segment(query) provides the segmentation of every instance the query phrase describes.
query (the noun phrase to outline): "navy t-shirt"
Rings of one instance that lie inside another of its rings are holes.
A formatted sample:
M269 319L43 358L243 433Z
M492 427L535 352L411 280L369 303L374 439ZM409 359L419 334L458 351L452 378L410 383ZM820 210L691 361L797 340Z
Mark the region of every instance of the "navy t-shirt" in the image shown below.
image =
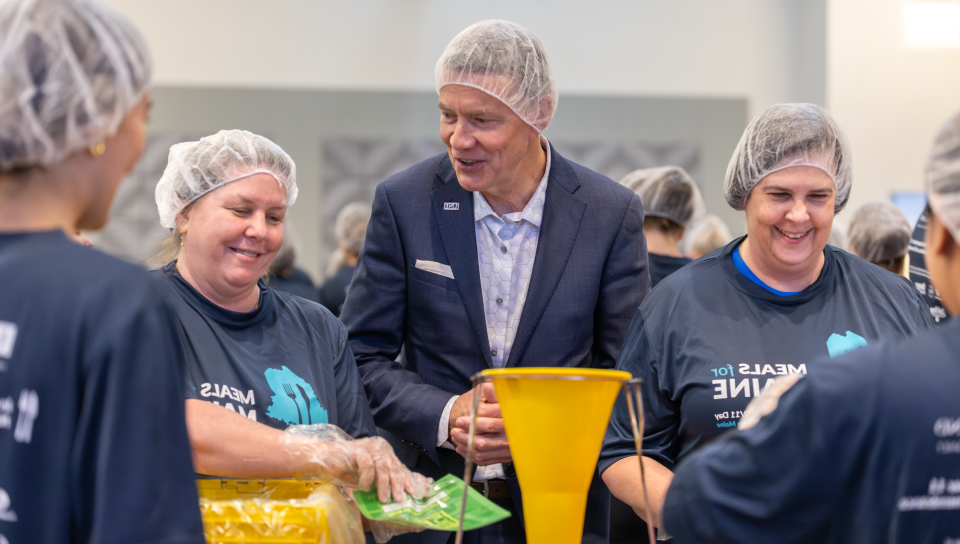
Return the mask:
M355 438L375 436L376 430L344 326L319 304L268 287L260 283L260 306L252 312L240 313L224 309L210 302L185 281L172 263L157 272L176 293L173 304L185 350L187 397L212 402L256 421L281 430L290 425L328 423L339 427Z
M813 542L828 544L920 543L939 544L960 542L960 336L960 322L956 320L906 340L884 342L839 359L811 364L810 373L780 397L776 411L762 418L754 428L731 433L682 461L666 497L664 515L666 528L678 544L762 542L766 544Z
M0 235L0 542L17 544L109 543L126 544L137 542L202 544L203 535L181 392L182 357L172 312L164 300L164 290L144 270L70 242L61 231Z
M643 379L645 419L644 453L670 469L686 454L737 425L747 405L780 375L807 373L810 361L822 355L835 356L886 338L902 338L932 326L931 314L909 281L828 245L820 277L805 290L790 296L778 296L745 277L734 265L732 253L742 241L742 237L687 266L665 279L641 304L630 327L616 368ZM614 409L599 461L601 472L620 459L636 454L625 397L621 395Z
M648 256L649 269L651 280L651 287L655 287L658 283L668 276L693 261L692 259L674 257L650 253Z

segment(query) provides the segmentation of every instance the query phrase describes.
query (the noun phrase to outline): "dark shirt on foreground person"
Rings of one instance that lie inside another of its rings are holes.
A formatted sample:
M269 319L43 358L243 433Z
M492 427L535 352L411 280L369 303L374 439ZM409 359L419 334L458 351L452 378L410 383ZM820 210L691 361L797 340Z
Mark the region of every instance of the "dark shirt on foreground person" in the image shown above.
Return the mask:
M202 544L203 535L182 399L182 357L172 312L165 301L163 288L139 268L70 242L61 230L37 233L0 235L0 484L0 542L13 544L116 543Z
M812 364L810 373L780 397L777 409L761 419L754 428L730 433L681 462L667 495L664 510L665 527L677 544L761 542L767 544L810 543L839 544L879 544L960 543L960 323L955 319L940 327L909 339L878 344L837 359Z

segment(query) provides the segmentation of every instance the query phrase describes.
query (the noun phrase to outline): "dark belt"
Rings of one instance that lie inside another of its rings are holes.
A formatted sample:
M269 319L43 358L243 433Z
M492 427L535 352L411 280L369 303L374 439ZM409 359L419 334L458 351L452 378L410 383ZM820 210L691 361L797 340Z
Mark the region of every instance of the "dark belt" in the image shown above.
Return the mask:
M505 499L510 498L510 494L508 486L504 479L491 479L493 480L479 481L472 482L470 485L488 499Z

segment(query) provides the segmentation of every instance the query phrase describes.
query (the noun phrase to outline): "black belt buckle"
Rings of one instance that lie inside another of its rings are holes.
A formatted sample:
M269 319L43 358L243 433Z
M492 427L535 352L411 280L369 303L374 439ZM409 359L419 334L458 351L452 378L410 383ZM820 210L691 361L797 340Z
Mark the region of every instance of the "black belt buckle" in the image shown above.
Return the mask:
M489 481L485 480L480 481L475 481L470 483L470 487L481 493L482 497L489 498L490 488Z

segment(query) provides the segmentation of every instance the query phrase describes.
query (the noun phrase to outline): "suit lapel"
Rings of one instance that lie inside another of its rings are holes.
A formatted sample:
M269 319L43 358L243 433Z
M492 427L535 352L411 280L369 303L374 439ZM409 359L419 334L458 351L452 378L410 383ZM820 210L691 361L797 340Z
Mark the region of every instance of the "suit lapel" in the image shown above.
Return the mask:
M470 323L480 344L488 368L492 366L485 319L483 309L473 205L473 194L461 188L449 159L443 159L437 174L443 183L431 192L432 203L442 242ZM459 210L444 210L444 203L459 203Z
M581 185L569 163L553 150L551 145L552 161L535 261L528 292L523 308L518 328L506 367L516 366L556 289L571 254L587 204L572 194Z

